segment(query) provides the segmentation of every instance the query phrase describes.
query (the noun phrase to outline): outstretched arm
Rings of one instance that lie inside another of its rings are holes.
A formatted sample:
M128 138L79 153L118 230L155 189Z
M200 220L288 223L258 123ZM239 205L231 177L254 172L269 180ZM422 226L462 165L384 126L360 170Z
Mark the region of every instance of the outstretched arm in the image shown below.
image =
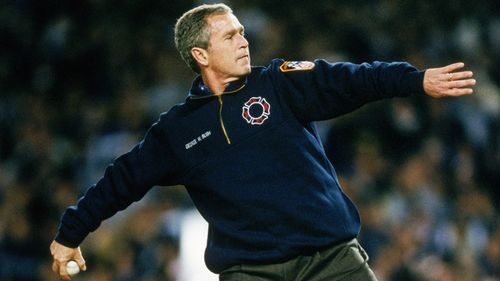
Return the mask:
M463 62L459 62L438 68L430 68L425 71L423 82L424 91L425 91L427 95L437 98L452 96L460 96L474 93L472 87L476 84L476 80L472 78L474 73L471 71L459 71L465 66Z

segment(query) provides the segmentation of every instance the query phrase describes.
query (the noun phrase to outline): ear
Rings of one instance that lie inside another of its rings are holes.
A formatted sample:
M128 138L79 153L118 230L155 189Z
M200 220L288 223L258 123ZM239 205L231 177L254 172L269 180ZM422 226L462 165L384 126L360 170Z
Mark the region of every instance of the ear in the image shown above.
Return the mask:
M197 47L193 47L191 50L191 53L193 57L197 62L200 66L207 66L208 64L208 53L205 49Z

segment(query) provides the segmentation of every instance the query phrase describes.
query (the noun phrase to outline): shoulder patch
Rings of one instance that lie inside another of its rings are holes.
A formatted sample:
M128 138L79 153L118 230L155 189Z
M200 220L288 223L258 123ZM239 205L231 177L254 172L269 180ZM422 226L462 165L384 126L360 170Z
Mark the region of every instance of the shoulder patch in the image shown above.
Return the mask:
M308 61L284 61L280 66L281 73L282 72L301 71L312 70L315 66L314 62Z

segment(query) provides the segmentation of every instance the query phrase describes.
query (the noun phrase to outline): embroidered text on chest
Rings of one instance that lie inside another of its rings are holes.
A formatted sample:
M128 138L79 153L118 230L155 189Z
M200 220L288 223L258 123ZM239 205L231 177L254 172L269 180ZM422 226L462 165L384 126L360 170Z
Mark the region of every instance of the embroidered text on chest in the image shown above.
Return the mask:
M211 131L207 131L191 141L189 143L185 144L185 148L186 150L191 148L200 142L207 138L211 135Z

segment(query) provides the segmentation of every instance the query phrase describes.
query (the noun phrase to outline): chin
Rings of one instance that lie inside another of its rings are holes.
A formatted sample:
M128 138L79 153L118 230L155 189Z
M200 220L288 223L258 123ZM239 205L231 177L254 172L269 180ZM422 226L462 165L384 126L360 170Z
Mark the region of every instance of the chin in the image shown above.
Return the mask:
M251 73L251 69L249 66L248 68L242 69L235 74L235 76L240 77L242 77L247 75Z
M240 65L239 67L241 70L242 75L246 75L250 73L251 71L251 67L250 60L248 57L245 62L241 64Z
M249 62L248 64L244 66L244 70L245 74L249 74L251 71L251 66Z

